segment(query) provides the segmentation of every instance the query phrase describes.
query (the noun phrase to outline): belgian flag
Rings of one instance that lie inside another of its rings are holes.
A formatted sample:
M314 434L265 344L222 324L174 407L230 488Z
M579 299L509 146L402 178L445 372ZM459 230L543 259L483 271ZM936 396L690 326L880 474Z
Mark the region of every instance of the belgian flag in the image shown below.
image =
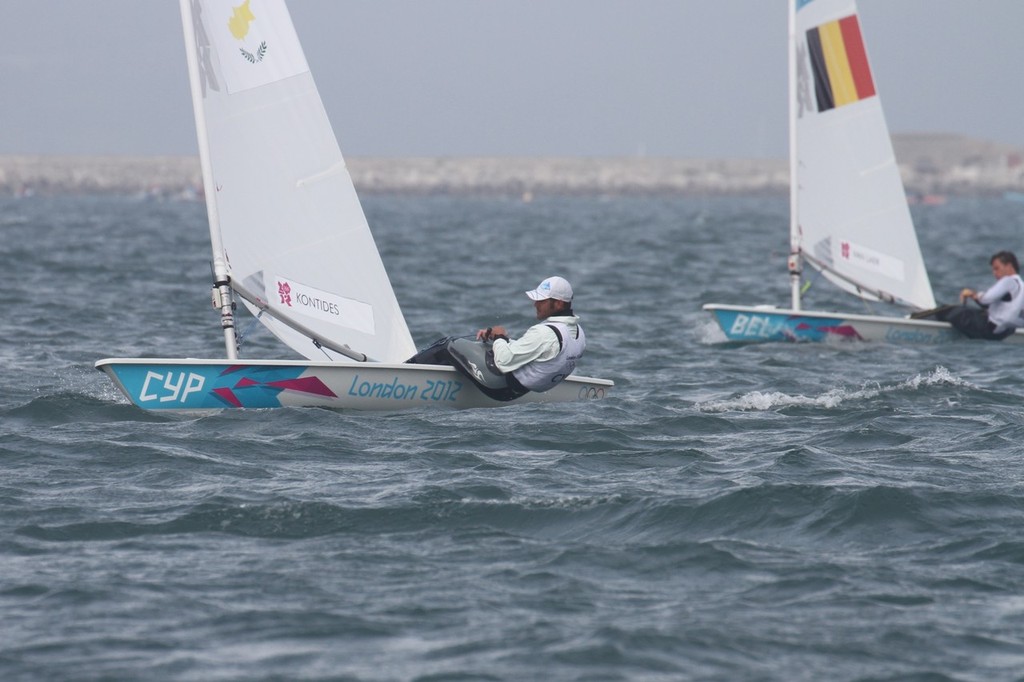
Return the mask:
M822 25L807 31L807 47L814 77L815 89L819 113L876 95L875 89L862 38L857 15L852 15Z

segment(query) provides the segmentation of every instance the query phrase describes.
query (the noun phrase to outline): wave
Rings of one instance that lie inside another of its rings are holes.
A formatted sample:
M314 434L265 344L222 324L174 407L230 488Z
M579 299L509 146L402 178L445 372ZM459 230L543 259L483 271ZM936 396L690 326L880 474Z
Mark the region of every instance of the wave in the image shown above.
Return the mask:
M947 386L977 388L973 384L955 375L944 367L938 366L931 372L914 376L906 380L889 385L872 382L857 389L838 387L817 395L792 395L781 392L771 392L753 391L732 399L707 401L695 404L700 412L754 411L763 411L794 406L833 409L847 402L871 399L886 394L914 391L933 386Z
M82 422L87 423L108 421L157 422L168 421L168 417L134 408L111 387L107 395L97 395L90 392L67 390L33 397L23 404L11 406L6 409L0 409L0 415L6 419L21 420L22 425L62 425L71 422Z

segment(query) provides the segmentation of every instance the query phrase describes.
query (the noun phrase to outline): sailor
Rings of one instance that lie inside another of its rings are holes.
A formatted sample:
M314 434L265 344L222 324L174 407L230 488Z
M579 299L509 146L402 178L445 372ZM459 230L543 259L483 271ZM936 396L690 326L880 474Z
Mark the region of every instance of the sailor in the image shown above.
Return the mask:
M521 394L527 391L546 391L554 387L573 371L586 346L584 331L572 309L573 291L569 281L559 276L553 276L544 280L533 290L524 293L533 301L539 323L532 326L518 339L510 340L505 327L497 326L479 330L476 339L492 342L493 360L495 367L506 376L509 385Z
M947 322L970 339L1001 340L1014 332L1016 327L1022 324L1021 316L1024 311L1024 282L1019 275L1019 263L1011 251L999 251L990 260L993 275L997 280L995 284L982 292L965 287L960 294L961 305L942 310L934 316ZM981 308L971 308L964 304L969 301L975 301Z

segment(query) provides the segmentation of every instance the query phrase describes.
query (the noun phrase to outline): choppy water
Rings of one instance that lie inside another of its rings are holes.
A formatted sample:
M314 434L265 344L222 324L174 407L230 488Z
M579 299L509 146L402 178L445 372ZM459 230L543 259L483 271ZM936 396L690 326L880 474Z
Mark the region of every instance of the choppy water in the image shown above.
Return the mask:
M365 207L417 342L500 322L522 330L533 312L522 292L550 273L572 280L591 345L580 371L616 380L615 397L598 403L366 415L311 409L223 412L201 417L151 415L127 405L91 363L104 356L214 356L221 350L217 322L208 300L208 250L202 206L115 198L0 199L4 285L0 419L0 676L4 680L136 679L527 680L1024 680L1024 358L1018 349L974 341L927 349L879 345L726 345L699 308L702 302L785 302L786 203L785 199L539 198L530 203L502 199L369 197ZM988 254L1019 243L1024 204L960 200L914 212L939 299L988 281ZM286 357L267 334L253 333L250 353ZM816 306L854 305L818 282Z

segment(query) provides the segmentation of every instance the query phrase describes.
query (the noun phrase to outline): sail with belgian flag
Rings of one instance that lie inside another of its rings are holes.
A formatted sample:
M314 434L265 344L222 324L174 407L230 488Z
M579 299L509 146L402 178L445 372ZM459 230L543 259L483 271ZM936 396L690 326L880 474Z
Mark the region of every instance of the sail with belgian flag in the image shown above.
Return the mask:
M840 289L870 302L881 302L912 311L934 309L935 303L862 33L862 23L855 0L788 0L790 179L790 253L787 261L791 302L788 308L770 305L706 304L729 341L795 341L866 340L916 344L948 343L959 334L946 323L881 313L807 309L805 297L817 293L815 270Z
M853 14L807 30L806 35L807 50L814 76L815 92L819 111L824 111L875 95L875 88L864 46L857 15Z
M791 163L794 218L792 242L803 258L839 287L865 299L885 298L916 309L934 308L933 295L910 214L901 177L861 31L861 23L854 0L790 0L795 6L792 31L795 90L792 95L794 148Z

